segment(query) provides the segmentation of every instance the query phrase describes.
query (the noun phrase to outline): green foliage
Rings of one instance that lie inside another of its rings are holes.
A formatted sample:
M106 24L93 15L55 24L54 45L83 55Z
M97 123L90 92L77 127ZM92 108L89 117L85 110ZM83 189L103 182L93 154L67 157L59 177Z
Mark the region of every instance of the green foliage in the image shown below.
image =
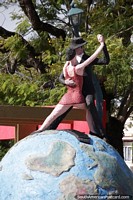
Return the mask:
M14 142L13 140L2 140L4 141L0 141L0 161L2 159L9 149L13 146Z
M17 31L18 33L23 35L27 34L27 33L29 30L31 26L27 18L25 19L20 23L18 25L16 29L16 33Z
M0 84L0 96L1 94L0 104L7 105L15 105L28 106L47 105L51 105L56 104L64 93L66 88L58 84L60 83L55 84L53 89L49 88L43 88L42 85L44 81L40 79L39 77L37 81L28 79L22 80L19 76L15 75L14 76L10 75L3 76L0 74L1 83Z
M45 98L44 104L47 105L56 105L59 101L63 95L66 91L66 87L57 86L51 90L49 90L49 96L46 100Z
M39 3L35 5L37 5L37 9L39 16L42 21L47 21L49 23L56 24L56 22L59 18L58 14L60 14L60 13L62 9L62 7L61 9L63 3L65 2L61 0L56 1L52 0L42 0L40 5L40 2L37 2Z
M122 31L125 35L128 28L131 29L133 20L132 10L132 6L131 2L129 2L121 0L118 0L113 2L114 1L98 1L96 5L90 10L89 15L89 22L92 28L92 30L96 32L97 33L101 32L103 34L108 37L109 36L120 34Z
M1 104L14 105L30 106L34 106L37 104L42 104L43 98L43 92L41 91L39 91L38 87L39 83L34 82L34 80L24 79L21 77L17 75L11 76L13 75L8 75L8 74L4 76L1 74L0 73L0 78L1 80L0 85L1 103Z
M27 48L26 50L26 46L23 45L22 40L17 34L14 36L12 36L5 40L5 44L4 46L5 48L10 50L11 51L11 55L19 60L21 58L25 58L28 53Z
M113 90L113 89L117 90L115 92L117 96L124 96L127 87L131 81L132 76L131 75L131 70L132 72L131 65L131 53L132 45L128 46L128 48L124 47L121 40L114 38L113 46L112 43L112 37L108 46L111 60L109 66L107 67L106 68L107 71L105 73L107 77L106 85L106 89Z
M30 41L31 45L35 48L37 53L44 52L47 50L48 50L52 51L53 49L53 47L49 45L49 43L48 34L46 32L42 32L41 31L40 36L35 36L37 37L32 36L34 37L30 39Z

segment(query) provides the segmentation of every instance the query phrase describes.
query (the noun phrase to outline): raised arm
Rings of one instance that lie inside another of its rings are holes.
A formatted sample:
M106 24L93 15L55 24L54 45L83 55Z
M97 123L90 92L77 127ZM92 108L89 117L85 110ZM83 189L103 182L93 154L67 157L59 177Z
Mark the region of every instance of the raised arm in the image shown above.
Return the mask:
M109 52L108 52L106 44L104 42L103 53L103 57L99 58L97 58L91 63L92 67L94 65L108 65L110 61L110 59Z
M83 75L84 69L86 67L97 58L97 57L102 50L104 46L104 41L103 36L99 34L97 37L97 38L100 43L100 45L94 53L86 60L82 63L77 65L76 68L76 73L80 75Z

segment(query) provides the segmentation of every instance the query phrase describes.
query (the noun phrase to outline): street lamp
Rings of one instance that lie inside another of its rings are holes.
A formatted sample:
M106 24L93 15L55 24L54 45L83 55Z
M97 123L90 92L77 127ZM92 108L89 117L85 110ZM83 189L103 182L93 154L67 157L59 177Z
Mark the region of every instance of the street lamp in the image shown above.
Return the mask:
M79 27L81 22L81 18L83 11L83 10L76 7L75 6L73 2L71 5L71 9L69 11L67 15L68 16L73 27L73 32L75 37L79 37Z

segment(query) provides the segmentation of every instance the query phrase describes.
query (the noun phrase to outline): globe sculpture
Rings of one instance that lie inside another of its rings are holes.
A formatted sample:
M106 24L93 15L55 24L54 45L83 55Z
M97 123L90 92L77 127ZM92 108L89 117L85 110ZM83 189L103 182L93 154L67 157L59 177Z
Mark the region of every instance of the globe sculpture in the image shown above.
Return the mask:
M115 199L120 196L125 199L132 199L133 195L133 174L117 151L111 146L101 139L95 136L87 136L83 139L80 133L74 131L60 130L48 130L41 133L30 135L17 143L9 150L0 163L0 200L65 200L88 199Z

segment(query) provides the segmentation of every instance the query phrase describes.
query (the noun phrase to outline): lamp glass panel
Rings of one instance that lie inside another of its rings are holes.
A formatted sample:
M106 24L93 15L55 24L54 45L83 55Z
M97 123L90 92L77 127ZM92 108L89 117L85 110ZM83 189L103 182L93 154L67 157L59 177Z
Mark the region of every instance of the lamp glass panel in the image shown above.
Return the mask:
M71 15L72 24L74 25L78 25L79 23L79 15L77 14L72 16Z

